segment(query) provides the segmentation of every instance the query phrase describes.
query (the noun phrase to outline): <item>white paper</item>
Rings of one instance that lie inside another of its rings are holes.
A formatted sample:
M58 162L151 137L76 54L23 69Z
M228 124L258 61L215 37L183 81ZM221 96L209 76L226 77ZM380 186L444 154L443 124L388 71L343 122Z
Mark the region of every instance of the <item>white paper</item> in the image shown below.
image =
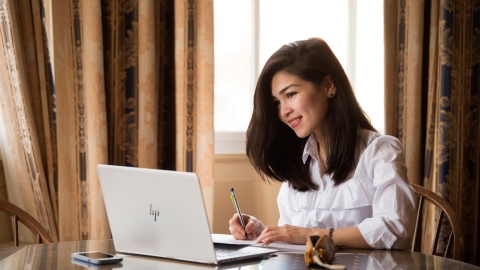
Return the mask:
M235 240L232 235L224 234L211 234L213 243L225 244L240 245L257 245L257 243L255 243L255 240Z
M235 240L232 235L222 234L211 234L213 243L226 244L238 245L261 246L261 243L256 243L256 239L250 240ZM276 249L280 251L288 251L293 252L304 253L306 249L306 245L300 245L292 244L280 241L272 243L265 247Z

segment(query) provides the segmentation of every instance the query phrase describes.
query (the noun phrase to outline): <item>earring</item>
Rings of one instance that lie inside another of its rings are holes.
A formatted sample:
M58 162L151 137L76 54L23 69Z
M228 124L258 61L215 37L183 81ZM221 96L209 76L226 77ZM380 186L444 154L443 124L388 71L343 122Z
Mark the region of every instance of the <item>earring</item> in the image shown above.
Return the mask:
M330 96L332 98L336 95L333 93L331 93Z

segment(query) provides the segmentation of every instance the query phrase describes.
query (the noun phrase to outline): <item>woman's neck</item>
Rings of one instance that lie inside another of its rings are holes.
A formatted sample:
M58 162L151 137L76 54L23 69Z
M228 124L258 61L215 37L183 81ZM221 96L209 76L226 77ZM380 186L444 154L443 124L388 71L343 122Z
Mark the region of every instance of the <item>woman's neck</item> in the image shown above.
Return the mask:
M326 152L325 141L322 135L318 133L315 133L315 135L317 142L317 151L320 159L322 159L322 161L325 161L327 157L326 156Z

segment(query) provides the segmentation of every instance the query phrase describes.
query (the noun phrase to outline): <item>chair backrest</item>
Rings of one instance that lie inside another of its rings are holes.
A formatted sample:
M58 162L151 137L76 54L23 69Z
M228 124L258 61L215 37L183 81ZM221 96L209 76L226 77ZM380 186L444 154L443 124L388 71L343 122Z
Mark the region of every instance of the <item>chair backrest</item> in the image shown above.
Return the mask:
M419 231L424 203L425 199L439 208L439 217L437 222L430 255L437 255L437 248L443 217L446 216L451 226L451 231L445 252L442 257L447 257L450 253L453 244L452 258L456 260L461 260L461 248L463 236L458 219L452 207L442 198L434 192L416 184L412 184L416 194L420 196L414 235L413 240L412 250L418 252L420 251L420 247L418 239L421 236Z
M14 238L14 245L19 247L18 232L18 222L20 222L28 228L31 232L35 234L37 244L46 243L53 243L54 241L53 239L44 227L29 214L20 208L13 204L5 200L0 198L0 211L4 212L8 214L12 217L12 226Z

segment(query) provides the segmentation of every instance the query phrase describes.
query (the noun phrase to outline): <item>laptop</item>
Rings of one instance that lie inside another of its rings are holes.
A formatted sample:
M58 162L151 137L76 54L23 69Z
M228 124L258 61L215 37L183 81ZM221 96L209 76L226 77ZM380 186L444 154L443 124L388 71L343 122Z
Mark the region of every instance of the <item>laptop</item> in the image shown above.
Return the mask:
M258 257L266 257L278 250L260 247L224 245L216 252L210 230L199 180L196 173L106 165L100 164L97 169L113 240L117 252L129 254L143 255L210 264L216 264ZM225 194L229 196L228 189Z

